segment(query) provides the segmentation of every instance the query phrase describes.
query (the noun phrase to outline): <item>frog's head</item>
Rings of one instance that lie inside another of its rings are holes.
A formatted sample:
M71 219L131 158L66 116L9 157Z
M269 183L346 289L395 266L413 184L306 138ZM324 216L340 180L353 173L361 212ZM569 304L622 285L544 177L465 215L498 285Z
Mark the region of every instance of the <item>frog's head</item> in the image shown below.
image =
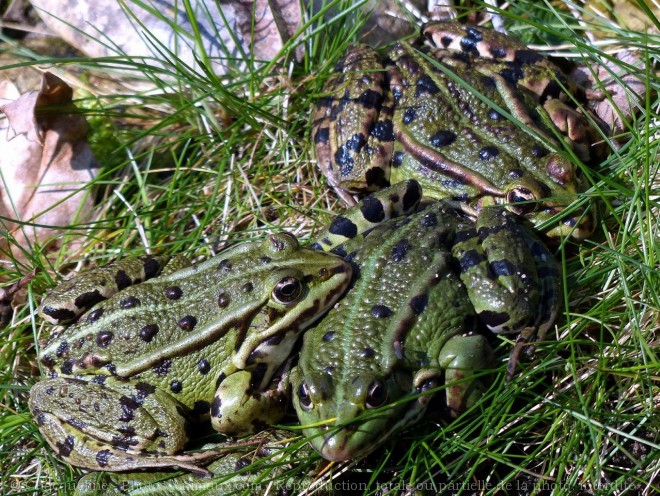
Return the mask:
M435 380L416 387L410 374L402 372L383 377L366 370L358 371L354 380L344 380L324 372L304 372L298 367L291 373L294 393L294 405L301 423L312 447L326 459L333 461L347 460L367 454L389 438L391 434L416 421L424 414L430 395L412 397L411 393L420 393L436 385Z
M491 203L500 204L516 215L529 221L537 227L554 218L553 227L543 232L550 237L564 237L569 236L577 240L583 240L594 231L595 215L593 209L574 208L575 201L579 193L586 189L581 178L576 172L575 167L569 160L558 154L550 154L547 159L545 170L539 176L532 171L522 172L517 170L515 174L509 174L510 181L503 187L501 196L484 196L477 201L478 207Z

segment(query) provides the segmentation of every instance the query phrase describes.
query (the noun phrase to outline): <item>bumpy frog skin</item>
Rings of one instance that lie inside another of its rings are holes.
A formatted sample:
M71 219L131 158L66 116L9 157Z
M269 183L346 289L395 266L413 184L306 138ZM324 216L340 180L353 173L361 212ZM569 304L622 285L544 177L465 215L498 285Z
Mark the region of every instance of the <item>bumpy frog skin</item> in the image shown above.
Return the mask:
M52 321L69 321L95 301L106 297L59 334L53 334L38 355L48 377L35 385L30 392L30 408L45 438L59 456L74 465L90 469L114 471L154 467L178 467L201 472L195 465L209 459L203 454L182 454L191 424L210 416L215 429L228 434L251 432L280 419L286 399L281 384L270 385L276 370L286 361L299 334L330 308L345 290L351 278L351 266L337 256L300 247L295 238L287 234L273 234L263 241L242 243L205 262L177 270L164 269L165 275L138 283L157 272L163 260L153 259L130 260L86 275L55 290L42 304L41 314Z
M570 107L564 100L570 101L563 89L570 91L574 89L559 69L538 54L512 39L499 33L459 24L431 23L422 30L432 46L418 49L404 42L395 43L384 62L375 50L362 45L348 51L327 83L313 117L313 135L318 163L330 183L347 203L354 204L351 194L374 191L408 178L418 180L429 197L469 202L475 209L494 204L500 204L538 225L563 212L587 186L566 152L562 152L557 136L560 132L567 146L584 159L598 154L591 145L602 136L586 117ZM589 212L576 211L563 218L562 223L546 232L549 236L570 235L581 240L592 232L594 219ZM478 94L493 103L488 105Z
M492 352L487 339L478 332L478 319L495 332L521 332L520 345L543 337L557 314L559 273L556 263L543 244L502 207L485 207L478 212L476 222L446 201L434 202L409 215L385 221L362 234L358 224L363 216L385 219L389 214L391 200L412 209L422 193L417 183L411 181L373 195L337 219L319 238L317 247L332 248L343 238L350 239L333 249L354 265L354 280L350 290L317 326L305 333L299 362L291 373L295 410L313 447L326 459L340 461L366 454L403 427L412 425L423 415L431 397L429 391L445 383L446 404L454 415L477 402L484 388L474 374L491 366Z

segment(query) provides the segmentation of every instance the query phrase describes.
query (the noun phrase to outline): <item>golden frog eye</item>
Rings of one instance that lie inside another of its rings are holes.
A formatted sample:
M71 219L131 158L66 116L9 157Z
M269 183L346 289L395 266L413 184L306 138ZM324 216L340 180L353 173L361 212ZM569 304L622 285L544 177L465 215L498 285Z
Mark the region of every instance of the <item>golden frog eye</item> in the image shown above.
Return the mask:
M515 214L521 216L531 213L536 209L537 205L535 201L537 198L535 194L529 189L525 187L517 187L508 191L506 195L507 209L508 209Z
M304 410L308 411L312 410L313 404L311 397L309 393L309 388L304 380L297 389L297 394L300 405Z
M387 390L384 383L380 380L377 379L372 382L369 388L366 404L367 408L376 408L383 405L387 399Z
M284 304L289 304L299 299L303 292L303 284L299 279L290 276L282 279L276 284L272 292L273 299L279 303Z

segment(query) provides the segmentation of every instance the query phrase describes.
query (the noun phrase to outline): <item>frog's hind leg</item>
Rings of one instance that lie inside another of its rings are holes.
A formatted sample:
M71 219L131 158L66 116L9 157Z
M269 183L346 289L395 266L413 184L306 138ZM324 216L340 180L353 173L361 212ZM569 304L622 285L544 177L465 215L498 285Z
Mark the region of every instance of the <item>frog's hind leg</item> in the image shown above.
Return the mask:
M94 470L122 471L156 467L161 468L180 468L200 473L206 473L198 464L218 457L218 455L205 452L187 455L178 454L183 448L187 440L188 420L185 407L177 400L165 392L146 383L131 383L104 376L96 376L92 378L73 378L61 377L45 380L36 384L30 392L30 408L44 437L58 455L73 465Z
M461 276L479 319L494 333L519 333L519 340L511 355L509 367L509 379L515 367L520 351L535 341L542 339L554 321L558 308L560 273L554 258L542 242L505 209L500 207L484 207L479 213L475 225L464 224L457 232L452 252L460 264Z
M376 226L394 217L410 214L416 209L422 198L422 188L416 180L406 180L377 192L370 194L353 207L348 209L333 220L329 227L323 230L311 240L310 248L329 251L350 240L359 240L361 236Z

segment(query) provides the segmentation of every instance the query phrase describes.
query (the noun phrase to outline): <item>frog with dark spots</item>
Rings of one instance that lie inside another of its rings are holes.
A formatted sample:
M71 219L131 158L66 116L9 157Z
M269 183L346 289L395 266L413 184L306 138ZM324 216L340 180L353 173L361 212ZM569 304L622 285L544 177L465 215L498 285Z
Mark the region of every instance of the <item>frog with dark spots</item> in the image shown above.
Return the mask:
M316 106L312 132L319 166L339 195L350 205L356 203L352 195L374 191L406 179L418 180L430 198L462 200L476 210L496 203L538 225L556 216L563 216L562 223L553 225L546 233L551 236L570 235L580 240L590 234L594 224L593 212L576 209L567 215L568 208L589 185L570 157L571 151L583 160L600 157L603 153L604 135L589 116L572 107L568 93L585 96L553 63L508 36L486 29L459 24L434 22L421 29L427 45L414 45L404 42L396 43L383 57L375 50L365 46L351 48L337 66Z
M30 391L30 407L46 440L60 456L71 464L90 469L116 471L156 467L176 467L203 472L197 465L207 463L219 453L183 453L191 424L210 418L215 429L226 434L240 434L277 421L284 412L285 399L280 381L273 381L276 371L286 361L299 334L331 307L349 285L352 267L337 256L301 247L295 238L288 234L272 234L266 240L242 243L199 265L171 268L163 258L127 259L68 281L45 298L40 308L41 315L50 322L70 324L63 332L53 334L38 354L46 376ZM89 307L89 297L82 306L77 295L95 294L95 306Z

